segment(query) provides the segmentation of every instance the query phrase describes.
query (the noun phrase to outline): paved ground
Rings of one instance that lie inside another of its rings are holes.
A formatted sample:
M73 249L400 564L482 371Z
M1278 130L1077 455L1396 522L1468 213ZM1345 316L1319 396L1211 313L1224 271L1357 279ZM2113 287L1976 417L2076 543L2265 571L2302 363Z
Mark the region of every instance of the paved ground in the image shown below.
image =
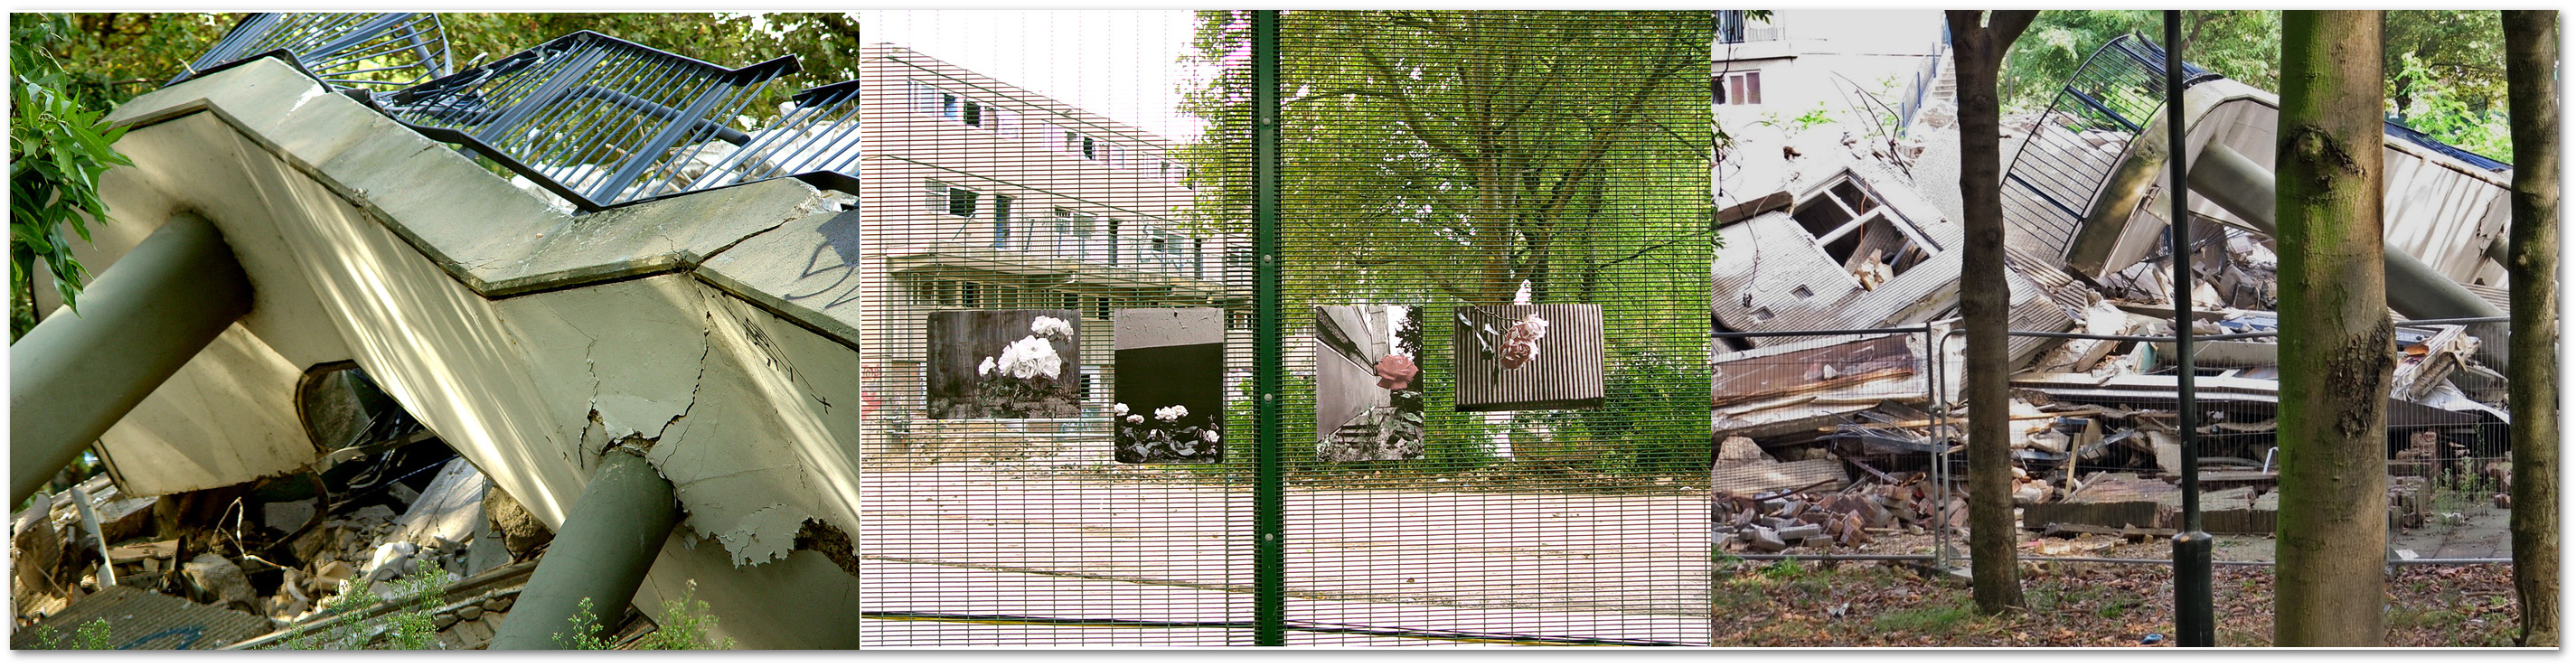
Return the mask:
M1075 621L1230 622L1251 621L1251 503L1246 488L1171 484L1118 484L1062 478L1011 478L952 468L869 474L863 484L870 530L862 538L871 613L903 612L921 620L870 621L869 644L1182 644L1249 643L1248 630L1066 626ZM1411 637L1337 633L1296 633L1296 643L1424 643L1433 639L1565 638L1696 643L1706 638L1705 501L1702 497L1291 490L1287 531L1291 623L1379 632L1402 630Z

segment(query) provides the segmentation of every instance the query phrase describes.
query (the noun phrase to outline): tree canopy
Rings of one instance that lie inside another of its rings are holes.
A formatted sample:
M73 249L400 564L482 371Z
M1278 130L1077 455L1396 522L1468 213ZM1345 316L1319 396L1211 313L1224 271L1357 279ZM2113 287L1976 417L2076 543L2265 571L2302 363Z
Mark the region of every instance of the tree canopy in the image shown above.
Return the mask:
M489 62L573 31L590 30L727 67L740 67L786 55L797 55L804 71L776 81L758 109L768 111L796 89L855 78L861 35L857 17L844 13L606 13L443 13L439 15L456 68ZM167 81L241 19L237 13L78 13L65 15L71 26L45 50L67 66L64 88L86 108L108 109ZM12 18L23 22L34 15L16 14Z
M1600 272L1669 237L1623 233L1651 220L1670 233L1670 221L1701 213L1708 109L1701 81L1708 69L1709 19L1702 12L1322 11L1288 13L1282 25L1283 154L1289 166L1282 190L1283 206L1294 218L1283 240L1301 248L1321 279L1364 274L1478 301L1507 301L1520 280L1531 280L1539 294L1579 298L1599 286ZM1231 70L1193 96L1191 111L1210 121L1209 141L1193 153L1203 172L1221 180L1245 176L1223 160L1244 154L1243 73ZM1201 37L1202 59L1223 63L1241 48L1241 36L1218 12ZM1237 198L1249 189L1225 181L1207 192ZM1421 252L1425 240L1455 247L1451 252Z
M2502 33L2497 12L2482 10L2409 10L2385 12L2383 60L2391 118L2443 141L2501 160L2511 160L2511 145L2507 139ZM2033 111L2047 104L2086 56L2122 34L2160 35L2158 12L2145 10L2067 10L2043 12L2008 57L2001 86L2006 111ZM2279 91L2280 13L2276 10L2189 10L2184 12L2185 58L2222 75L2265 90Z

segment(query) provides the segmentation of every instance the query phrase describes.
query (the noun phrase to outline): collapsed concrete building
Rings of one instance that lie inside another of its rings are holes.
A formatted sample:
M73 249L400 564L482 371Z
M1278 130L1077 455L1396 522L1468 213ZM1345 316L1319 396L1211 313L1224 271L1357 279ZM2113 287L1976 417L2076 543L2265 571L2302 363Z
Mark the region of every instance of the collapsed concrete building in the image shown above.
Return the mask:
M2173 303L2191 299L2194 336L2222 338L2196 345L2202 428L2200 462L2247 490L2220 495L2221 510L2250 512L2267 502L2276 378L2271 173L2276 96L2193 67L2182 93L2195 246L2185 256L2195 277L2190 294L2175 295L2166 213L2170 210L2161 48L2131 35L2105 45L2082 65L2045 111L2006 118L2007 273L2012 292L2013 441L2025 521L2033 530L2074 515L2040 510L2106 478L2100 497L2137 476L2173 478L2184 454L2174 427ZM1763 508L1792 497L1817 508L1846 486L1918 502L1906 477L1960 451L1956 393L1963 364L1955 325L1959 230L1932 200L1956 201L1955 184L1909 168L1908 157L1953 151L1956 131L1938 100L1907 134L1916 147L1890 151L1846 138L1790 147L1800 178L1773 192L1732 191L1717 217L1723 244L1712 271L1713 385L1714 490L1743 510L1715 533L1730 548L1787 549L1798 545L1759 532L1751 494L1765 493ZM2385 148L2388 297L2399 332L2400 361L2389 405L2392 457L2452 460L2501 456L2502 402L2503 247L2509 167L2390 122ZM2270 532L2268 522L2228 523L2249 532ZM2137 526L2159 526L2152 501ZM1878 511L1872 529L1896 521ZM1810 497L1787 491L1831 487Z

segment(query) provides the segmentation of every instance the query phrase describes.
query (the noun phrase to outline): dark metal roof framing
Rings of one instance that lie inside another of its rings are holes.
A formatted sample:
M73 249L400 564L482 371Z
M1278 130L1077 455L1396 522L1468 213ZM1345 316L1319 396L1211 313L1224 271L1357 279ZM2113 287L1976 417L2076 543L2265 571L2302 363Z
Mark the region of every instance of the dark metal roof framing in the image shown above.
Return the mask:
M710 145L718 140L739 147L755 143L753 136L725 124L778 77L799 70L792 55L738 69L726 68L589 31L580 31L493 62L369 100L389 116L430 138L464 145L588 211L694 191L712 170L707 163L733 148Z
M2085 211L2128 146L2164 101L2163 48L2135 34L2119 37L2089 55L2040 116L2005 174L2004 215L2013 233L2038 237L2061 255L2069 248ZM2184 63L2185 87L2220 76L2205 69ZM2115 142L2121 150L2102 150L2085 137L2089 134Z
M168 83L174 84L230 64L283 50L307 71L334 88L397 88L447 74L452 63L440 20L432 13L250 13Z

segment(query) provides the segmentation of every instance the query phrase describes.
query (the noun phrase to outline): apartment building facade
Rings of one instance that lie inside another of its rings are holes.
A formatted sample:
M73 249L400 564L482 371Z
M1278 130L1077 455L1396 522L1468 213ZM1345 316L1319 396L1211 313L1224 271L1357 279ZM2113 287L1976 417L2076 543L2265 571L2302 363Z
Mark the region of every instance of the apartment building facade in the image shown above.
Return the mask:
M1249 274L1249 239L1204 210L1169 139L894 44L868 46L861 73L863 134L857 165L862 192L854 226L862 247L857 284L869 302L862 356L870 372L872 415L909 446L927 446L967 425L933 423L924 418L925 320L935 310L1060 309L1078 312L1084 419L974 426L981 434L958 442L989 439L993 432L1061 435L1065 439L1106 438L1110 391L1111 312L1133 307L1240 306L1250 294L1237 288ZM1243 308L1234 307L1230 329L1247 329Z

